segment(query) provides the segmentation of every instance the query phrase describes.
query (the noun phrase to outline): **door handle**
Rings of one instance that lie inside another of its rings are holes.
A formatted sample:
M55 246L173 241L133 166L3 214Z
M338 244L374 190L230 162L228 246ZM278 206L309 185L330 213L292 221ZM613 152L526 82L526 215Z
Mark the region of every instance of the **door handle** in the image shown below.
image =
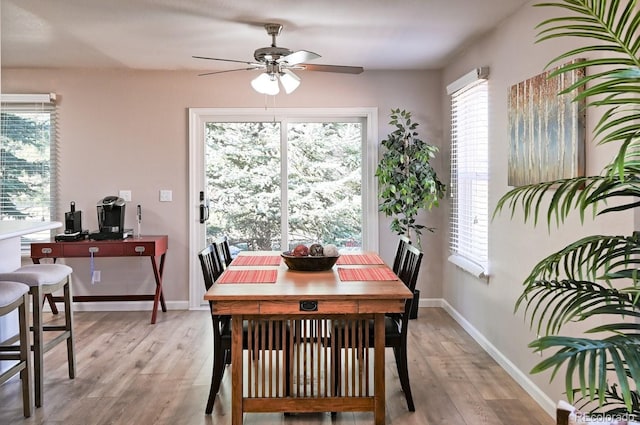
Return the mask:
M204 191L200 191L199 219L200 223L204 223L208 220L209 216L209 211L208 202L206 202L205 198Z
M200 209L200 223L205 223L209 217L209 208L205 204L201 203L199 207Z

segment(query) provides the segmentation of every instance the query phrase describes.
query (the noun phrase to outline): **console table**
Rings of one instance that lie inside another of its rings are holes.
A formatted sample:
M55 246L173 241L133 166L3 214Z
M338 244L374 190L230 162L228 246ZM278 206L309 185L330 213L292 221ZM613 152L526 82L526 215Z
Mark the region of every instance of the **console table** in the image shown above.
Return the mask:
M107 295L85 296L73 296L73 302L112 301L154 301L151 319L151 324L155 324L157 315L158 304L160 303L163 312L167 311L162 288L163 271L168 244L168 235L159 235L157 236L145 236L115 240L89 240L36 243L31 243L31 260L37 264L44 258L52 258L55 263L56 258L101 257L150 257L156 285L155 294L131 295ZM51 297L49 301L53 312L57 313L55 302L61 301L61 297Z

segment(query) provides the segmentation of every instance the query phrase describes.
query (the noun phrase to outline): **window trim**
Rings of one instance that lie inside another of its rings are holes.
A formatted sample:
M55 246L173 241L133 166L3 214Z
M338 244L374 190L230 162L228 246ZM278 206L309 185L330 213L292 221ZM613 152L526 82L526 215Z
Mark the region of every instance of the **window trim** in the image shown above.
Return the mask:
M486 195L487 209L486 214L487 228L484 237L484 252L477 258L459 252L457 246L461 230L458 224L460 223L459 218L456 214L456 205L457 201L456 197L460 193L457 191L456 160L455 155L457 155L458 149L453 147L456 142L454 129L455 123L455 118L453 114L454 103L453 98L456 94L469 89L473 89L475 85L487 82L489 73L489 67L477 68L466 74L447 86L447 93L451 98L452 113L451 116L451 188L452 204L450 220L450 248L451 254L447 260L467 272L480 279L488 280L489 276L488 251L488 223L489 217L488 210L488 151L487 153L487 168L486 172L487 178L487 191ZM474 196L478 194L474 191L470 195L469 203L473 203ZM488 128L488 98L487 100L487 126ZM488 150L488 129L487 134L486 149ZM472 236L467 231L462 236Z
M59 167L58 148L59 140L57 128L58 124L57 95L53 93L35 94L10 94L4 93L0 94L0 109L4 112L8 109L9 111L24 112L49 112L50 116L50 128L49 147L50 151L49 160L50 173L49 188L49 221L54 221L57 215L59 198L59 190L58 179ZM50 230L31 234L21 237L21 252L22 256L28 256L31 242L45 240L49 240L56 231ZM41 233L42 237L38 237Z

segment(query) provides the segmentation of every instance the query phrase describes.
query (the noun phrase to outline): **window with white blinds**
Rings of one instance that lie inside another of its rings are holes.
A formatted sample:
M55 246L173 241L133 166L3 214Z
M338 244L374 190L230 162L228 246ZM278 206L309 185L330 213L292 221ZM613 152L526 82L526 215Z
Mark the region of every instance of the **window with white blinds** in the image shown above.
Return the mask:
M55 217L57 160L56 155L56 116L55 95L11 95L3 94L0 99L0 220L15 220L48 221ZM39 240L49 240L51 235L49 231L26 235L22 241L23 252L28 250L30 241Z
M478 68L447 87L451 100L451 181L450 190L452 201L450 224L450 245L451 255L448 259L453 263L480 278L488 278L488 162L488 68Z

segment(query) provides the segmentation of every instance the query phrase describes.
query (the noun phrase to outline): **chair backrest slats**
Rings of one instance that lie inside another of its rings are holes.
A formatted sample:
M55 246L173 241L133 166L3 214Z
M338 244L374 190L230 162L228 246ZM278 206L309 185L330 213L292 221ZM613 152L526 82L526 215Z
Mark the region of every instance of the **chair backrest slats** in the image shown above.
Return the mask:
M419 249L412 245L406 245L404 258L397 273L398 276L412 293L415 291L418 276L423 254ZM413 299L408 299L405 304L404 320L407 320L410 313L411 306Z
M406 247L411 244L411 240L405 236L400 235L397 249L396 254L394 259L393 268L392 267L393 272L397 274L403 262L405 255L406 251Z
M211 243L217 246L218 253L222 261L223 266L226 268L233 260L230 249L228 238L225 236L214 239Z
M210 289L211 287L223 272L223 268L219 253L216 244L211 244L205 248L198 254L202 270L206 290Z

